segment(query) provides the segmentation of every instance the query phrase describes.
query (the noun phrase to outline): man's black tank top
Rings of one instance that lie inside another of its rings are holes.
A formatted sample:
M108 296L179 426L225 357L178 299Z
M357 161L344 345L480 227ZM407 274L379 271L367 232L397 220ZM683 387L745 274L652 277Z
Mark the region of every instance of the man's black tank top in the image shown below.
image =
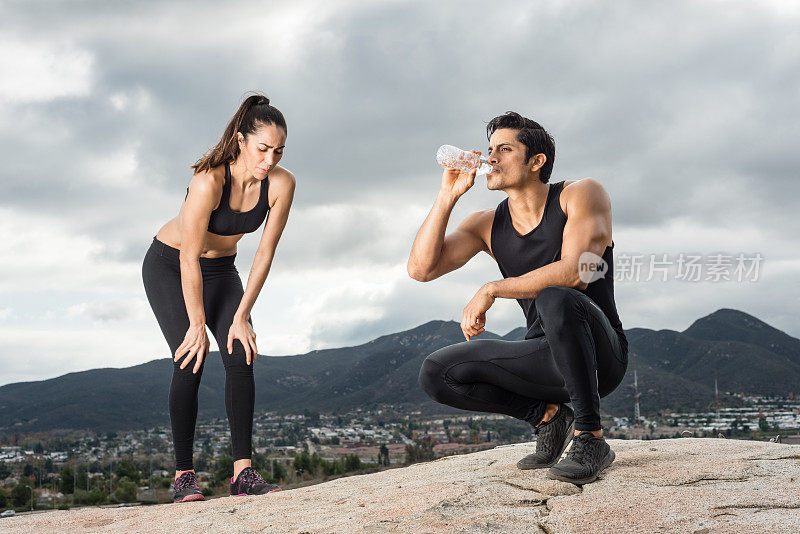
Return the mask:
M491 248L494 257L504 278L520 276L533 270L554 262L560 260L563 232L567 218L560 206L559 198L565 181L550 184L542 219L538 226L525 235L521 237L513 226L508 206L508 197L496 207L491 233ZM613 240L612 245L607 246L602 256L608 267L603 277L589 284L585 290L575 289L590 297L605 314L614 330L618 333L623 346L627 351L627 340L615 305L613 279ZM526 316L528 332L526 339L544 335L534 304L535 299L517 299Z
M253 232L259 228L265 219L269 210L268 197L268 177L262 180L258 202L254 208L246 212L238 212L231 209L229 203L231 187L231 178L229 164L225 162L225 181L220 201L218 207L211 212L207 231L219 235L228 236Z

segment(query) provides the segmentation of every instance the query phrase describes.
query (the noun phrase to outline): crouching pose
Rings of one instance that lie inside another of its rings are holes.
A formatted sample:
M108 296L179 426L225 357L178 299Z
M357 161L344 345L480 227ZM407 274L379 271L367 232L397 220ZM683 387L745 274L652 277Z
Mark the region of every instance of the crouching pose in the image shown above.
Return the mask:
M508 195L496 208L470 214L453 232L445 236L448 220L457 200L473 186L476 173L445 169L441 188L432 209L415 238L407 267L411 278L428 282L460 267L482 250L495 259L504 279L485 283L464 308L460 326L467 341L440 349L427 357L420 371L419 384L435 401L466 410L505 414L528 422L537 434L536 451L517 462L520 469L549 468L548 477L578 484L591 483L614 459L614 453L603 438L599 409L600 399L617 388L627 369L628 344L614 302L610 197L598 181L590 179L549 183L555 152L552 138L540 124L510 111L490 121L486 129L490 144L487 156L492 170L486 177L489 190L501 190ZM516 298L526 315L528 331L523 341L475 340L484 330L487 312L497 298ZM574 443L565 458L558 461L573 437Z

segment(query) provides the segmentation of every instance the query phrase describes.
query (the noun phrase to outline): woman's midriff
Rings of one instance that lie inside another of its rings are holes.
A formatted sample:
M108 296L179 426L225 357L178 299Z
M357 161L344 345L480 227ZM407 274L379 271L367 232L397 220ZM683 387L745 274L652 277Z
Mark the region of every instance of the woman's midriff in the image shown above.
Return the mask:
M237 253L237 244L244 234L240 234L229 236L222 236L208 232L206 232L201 257L208 258L218 258L232 255ZM169 221L160 229L156 235L157 239L169 246L177 249L181 249L180 232L180 224L177 217Z

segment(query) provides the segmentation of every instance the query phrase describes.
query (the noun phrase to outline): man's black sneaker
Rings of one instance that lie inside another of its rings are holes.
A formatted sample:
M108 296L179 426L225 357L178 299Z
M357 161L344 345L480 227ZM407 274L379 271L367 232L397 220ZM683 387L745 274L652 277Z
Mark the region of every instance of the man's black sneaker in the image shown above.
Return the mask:
M187 471L180 475L174 482L174 502L180 502L201 501L206 500L198 486L197 479L195 473L191 471Z
M566 457L548 470L547 477L553 479L579 484L586 484L595 480L600 472L611 464L615 458L615 454L603 438L595 437L590 431L584 431L574 438L573 444Z
M266 483L258 472L251 467L245 467L239 474L235 481L231 478L230 496L260 495L280 491L282 489L275 485Z
M522 470L552 467L559 459L573 437L574 433L574 412L567 404L560 403L556 414L548 421L534 428L534 433L537 434L536 449L535 453L529 454L518 461L517 467Z

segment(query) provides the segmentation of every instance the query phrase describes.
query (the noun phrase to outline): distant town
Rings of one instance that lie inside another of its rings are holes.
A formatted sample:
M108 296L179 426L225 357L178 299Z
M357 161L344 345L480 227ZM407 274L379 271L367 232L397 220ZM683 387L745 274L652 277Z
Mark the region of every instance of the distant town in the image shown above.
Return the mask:
M332 414L309 412L298 414L258 413L254 421L254 465L266 479L287 489L318 483L332 478L392 468L455 454L461 454L534 439L530 426L506 416L468 413L428 416L418 411L406 412L391 405L374 410ZM168 426L123 432L95 433L83 431L55 431L25 434L2 434L0 440L0 510L14 510L4 514L90 505L123 505L170 502L173 476L171 432ZM646 418L608 418L603 421L606 437L621 439L648 439L690 437L718 437L800 443L800 400L793 397L766 397L737 395L742 401L743 407L716 409L701 413L668 412ZM199 422L195 438L195 469L206 497L227 495L226 482L233 472L227 419Z

